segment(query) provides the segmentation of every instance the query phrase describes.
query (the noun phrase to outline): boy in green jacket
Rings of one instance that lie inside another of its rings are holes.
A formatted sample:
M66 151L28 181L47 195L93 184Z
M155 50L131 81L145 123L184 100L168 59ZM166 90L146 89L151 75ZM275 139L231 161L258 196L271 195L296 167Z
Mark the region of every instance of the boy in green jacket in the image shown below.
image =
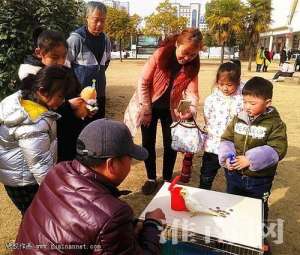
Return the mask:
M232 194L262 199L264 210L264 220L266 221L268 217L268 200L272 184L279 160L283 159L287 151L287 144L286 125L281 119L279 114L275 108L271 106L273 90L273 84L262 77L254 77L245 84L242 92L244 103L244 111L234 117L222 136L221 143L219 149L219 164L225 168L225 174L227 181L227 192Z

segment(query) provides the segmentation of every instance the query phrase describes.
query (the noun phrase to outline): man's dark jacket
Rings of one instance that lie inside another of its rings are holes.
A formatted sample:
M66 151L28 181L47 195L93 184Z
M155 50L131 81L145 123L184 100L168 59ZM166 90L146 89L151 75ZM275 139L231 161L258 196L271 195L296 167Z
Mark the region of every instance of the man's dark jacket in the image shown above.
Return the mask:
M118 199L119 191L113 186L108 183L103 181L97 173L74 160L75 161L62 162L50 170L41 185L37 194L22 221L16 241L17 244L31 244L27 249L20 247L14 250L14 254L26 254L30 255L45 254L86 254L101 255L99 254L112 255L159 254L159 236L160 232L154 223L145 223L141 232L138 238L134 235L134 221L133 212L128 204Z

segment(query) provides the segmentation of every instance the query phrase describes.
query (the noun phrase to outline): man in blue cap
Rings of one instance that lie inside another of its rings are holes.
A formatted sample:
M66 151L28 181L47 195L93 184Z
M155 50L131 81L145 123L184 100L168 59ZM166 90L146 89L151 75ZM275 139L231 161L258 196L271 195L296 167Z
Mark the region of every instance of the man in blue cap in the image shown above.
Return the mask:
M147 151L140 146L134 144L129 130L123 123L102 118L91 123L83 129L78 139L76 160L59 163L48 173L41 185L38 192L22 221L15 245L20 246L14 249L14 254L112 254L132 255L137 254L159 254L159 242L162 225L165 216L160 208L146 214L142 229L137 233L132 210L128 204L118 199L120 193L117 187L126 177L130 171L132 158L139 160L145 160L148 155Z

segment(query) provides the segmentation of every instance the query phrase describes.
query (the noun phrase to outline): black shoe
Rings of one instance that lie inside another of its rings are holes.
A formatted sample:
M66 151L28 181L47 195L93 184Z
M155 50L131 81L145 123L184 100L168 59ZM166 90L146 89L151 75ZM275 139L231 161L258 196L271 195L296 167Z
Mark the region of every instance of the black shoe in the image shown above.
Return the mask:
M157 185L158 185L156 181L148 181L150 180L146 181L142 187L142 191L144 195L149 195L153 194L156 190L157 189Z

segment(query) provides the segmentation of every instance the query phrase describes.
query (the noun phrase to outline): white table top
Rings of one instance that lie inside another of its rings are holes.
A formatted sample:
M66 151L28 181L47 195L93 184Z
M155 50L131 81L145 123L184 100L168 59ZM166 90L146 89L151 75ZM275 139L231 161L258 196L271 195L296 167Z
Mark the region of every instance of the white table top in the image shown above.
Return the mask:
M262 210L262 204L261 200L223 193L196 188L184 186L192 194L193 198L200 202L205 207L214 209L217 207L230 213L227 217L219 217L203 215L191 217L190 213L171 210L171 201L170 192L168 191L169 183L166 182L141 214L140 219L145 219L145 212L151 211L157 208L161 208L164 212L166 216L166 222L168 226L179 227L180 229L223 240L260 249L262 248L262 223L263 219Z

